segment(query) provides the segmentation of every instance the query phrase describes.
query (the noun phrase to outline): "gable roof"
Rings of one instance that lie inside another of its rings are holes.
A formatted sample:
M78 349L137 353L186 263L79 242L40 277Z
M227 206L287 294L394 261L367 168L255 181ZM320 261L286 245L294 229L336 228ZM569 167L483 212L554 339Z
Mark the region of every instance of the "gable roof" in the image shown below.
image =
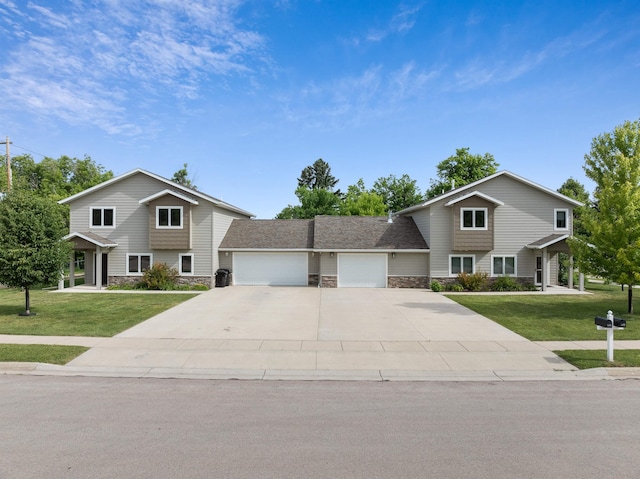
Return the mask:
M86 241L91 244L104 248L111 248L119 246L114 241L91 232L86 232L82 233L78 232L73 232L63 237L64 240L72 240L77 238Z
M266 220L234 219L220 245L219 250L231 249L270 250L282 249L295 250L312 250L314 238L313 219Z
M108 180L57 202L60 204L68 204L80 198L91 194L96 191L138 174L142 174L164 183L172 189L202 199L219 207L251 217L255 217L255 215L245 210L239 208L214 197L193 189L188 188L146 170L137 168Z
M473 189L482 184L502 176L508 177L564 201L574 206L582 206L582 203L566 196L558 192L538 184L506 170L502 170L494 174L450 191L419 204L402 210L396 213L399 215L409 213L429 206L440 201Z
M503 202L483 193L476 191L471 192L461 196L453 199L446 203L445 206L451 206L457 203L465 200L472 197L478 197L483 199L497 206L503 206L505 202Z
M186 202L194 205L198 205L198 202L195 200L179 193L166 189L147 197L139 200L139 204L147 204L158 198L168 195L170 195L180 199Z
M272 251L281 250L334 251L377 251L410 250L428 252L428 246L411 217L399 217L389 224L387 217L353 216L317 216L313 219L261 220L237 219L233 221L219 248L223 251L254 250Z

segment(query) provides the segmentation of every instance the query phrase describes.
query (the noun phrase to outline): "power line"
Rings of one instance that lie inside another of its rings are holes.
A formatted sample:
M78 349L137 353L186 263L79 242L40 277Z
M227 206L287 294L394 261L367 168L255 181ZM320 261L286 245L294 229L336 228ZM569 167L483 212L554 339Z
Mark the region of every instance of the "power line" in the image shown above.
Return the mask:
M41 156L44 158L48 156L46 155L24 147L19 146L14 144L13 146L17 148L19 148L25 151Z

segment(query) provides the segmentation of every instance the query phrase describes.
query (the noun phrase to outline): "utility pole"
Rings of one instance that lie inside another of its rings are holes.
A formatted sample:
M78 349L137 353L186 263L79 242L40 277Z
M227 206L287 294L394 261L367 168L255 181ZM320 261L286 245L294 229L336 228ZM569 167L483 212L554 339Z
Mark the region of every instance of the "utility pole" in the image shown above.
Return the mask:
M0 142L0 144L5 144L6 146L6 154L7 176L7 192L11 191L12 185L12 174L10 156L10 146L9 146L12 142L9 141L9 137L7 136L5 142Z

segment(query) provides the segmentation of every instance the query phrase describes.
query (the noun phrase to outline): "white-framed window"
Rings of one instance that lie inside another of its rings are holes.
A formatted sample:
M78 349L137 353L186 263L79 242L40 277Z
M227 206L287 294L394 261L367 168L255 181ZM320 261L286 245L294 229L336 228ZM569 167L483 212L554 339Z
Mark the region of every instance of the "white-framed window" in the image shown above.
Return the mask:
M147 253L143 254L127 254L126 259L126 269L127 275L142 275L144 271L152 266L153 262L152 254Z
M449 255L449 276L457 276L458 274L463 272L471 274L475 273L475 257L467 255Z
M569 230L569 209L554 209L554 230Z
M491 276L517 276L517 260L516 256L492 256L492 263Z
M460 230L487 230L488 216L488 208L461 208L460 213Z
M116 223L116 211L115 207L90 207L90 228L114 228Z
M156 228L170 228L181 229L183 226L183 206L173 206L169 207L165 206L156 206Z
M194 255L190 253L191 254L179 254L179 275L194 275L194 261L193 259Z

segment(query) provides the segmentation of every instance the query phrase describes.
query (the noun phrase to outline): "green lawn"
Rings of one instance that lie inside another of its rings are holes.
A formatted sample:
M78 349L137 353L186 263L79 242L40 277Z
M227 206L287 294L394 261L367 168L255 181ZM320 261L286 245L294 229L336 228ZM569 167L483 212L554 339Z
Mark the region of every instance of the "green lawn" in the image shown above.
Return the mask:
M17 315L24 310L24 292L13 289L0 289L0 334L70 336L89 336L110 337L131 327L196 295L190 294L175 294L165 293L161 294L75 293L55 293L39 290L31 291L31 312L37 315L28 317Z
M39 362L43 363L64 365L90 348L78 346L43 345L33 344L23 345L25 344L0 344L0 362Z
M580 369L585 369L603 367L640 367L640 350L614 350L614 362L607 362L607 350L566 350L564 351L555 351L556 354Z
M615 339L626 340L640 339L640 329L635 325L640 324L640 312L632 315L627 314L627 291L622 292L620 286L593 284L589 283L588 290L593 295L544 295L540 294L522 295L479 295L449 294L449 298L491 319L530 340L538 341L559 340L606 340L606 331L596 331L594 316L606 316L607 310L612 310L616 316L627 319L627 330L615 331ZM640 290L634 290L634 298L640 298ZM634 304L636 310L640 309L640 305Z

